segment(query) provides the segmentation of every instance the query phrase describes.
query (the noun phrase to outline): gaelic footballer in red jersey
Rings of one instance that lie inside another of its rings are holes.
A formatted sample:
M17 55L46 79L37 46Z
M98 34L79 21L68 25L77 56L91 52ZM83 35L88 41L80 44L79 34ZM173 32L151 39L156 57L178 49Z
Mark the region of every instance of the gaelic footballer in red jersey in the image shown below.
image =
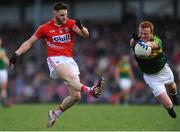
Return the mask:
M32 36L19 47L13 54L10 59L10 67L13 68L19 56L28 51L33 45L33 44L41 38L44 38L46 42L47 46L48 53L47 62L50 72L50 76L53 78L57 78L62 80L66 82L67 86L69 86L69 96L64 99L61 104L57 110L50 110L48 114L49 117L48 126L49 127L53 126L56 120L62 113L73 105L78 101L81 99L81 92L83 92L91 95L97 98L100 96L102 89L104 85L104 79L101 77L97 84L95 86L89 87L86 86L80 83L79 74L80 74L78 65L77 64L72 57L73 57L74 35L76 32L79 36L84 37L88 37L89 33L87 28L83 26L79 20L68 19L67 16L68 12L68 8L66 4L59 2L54 5L53 10L53 18L48 22L40 26L34 34L33 36Z
M56 25L55 20L56 19L51 19L50 21L46 23L39 27L37 31L35 32L34 36L36 36L38 38L46 38L45 40L47 45L48 51L48 56L61 56L61 55L69 57L73 57L73 53L74 39L74 30L75 32L78 28L75 23L75 20L69 19L67 19L65 24L61 25ZM88 32L86 32L86 35L88 35Z

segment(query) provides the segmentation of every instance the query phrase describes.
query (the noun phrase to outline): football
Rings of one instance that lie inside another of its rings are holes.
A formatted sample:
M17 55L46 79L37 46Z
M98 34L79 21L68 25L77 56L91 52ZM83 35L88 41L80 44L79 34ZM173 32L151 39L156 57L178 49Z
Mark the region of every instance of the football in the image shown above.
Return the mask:
M144 41L142 45L142 43L136 43L134 50L135 52L136 57L141 58L146 58L150 56L151 52L151 47L147 45L149 44L146 44Z

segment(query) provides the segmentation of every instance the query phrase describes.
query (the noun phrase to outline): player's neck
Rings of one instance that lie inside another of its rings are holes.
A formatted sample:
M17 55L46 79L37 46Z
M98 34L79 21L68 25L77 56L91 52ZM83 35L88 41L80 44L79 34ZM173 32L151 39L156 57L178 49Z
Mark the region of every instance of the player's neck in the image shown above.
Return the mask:
M58 19L54 19L55 24L54 22L54 24L59 27L60 26L63 24L62 22L57 20Z

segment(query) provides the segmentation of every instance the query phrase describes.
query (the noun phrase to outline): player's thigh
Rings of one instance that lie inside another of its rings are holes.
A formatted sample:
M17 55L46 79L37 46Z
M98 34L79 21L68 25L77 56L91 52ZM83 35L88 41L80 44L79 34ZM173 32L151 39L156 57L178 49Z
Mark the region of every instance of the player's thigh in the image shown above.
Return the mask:
M153 80L152 77L146 76L144 76L144 79L146 83L147 84L154 95L156 97L160 95L161 93L166 92L166 90L165 86L162 82L154 81L156 80L152 81Z
M166 89L162 78L164 77L161 75L157 76L159 75L150 75L144 74L144 76L143 77L146 83L147 84L154 95L156 97L160 95L161 93L166 92Z
M62 63L58 65L55 70L58 77L59 78L63 79L64 80L75 79L75 74L73 74L73 73L66 64Z

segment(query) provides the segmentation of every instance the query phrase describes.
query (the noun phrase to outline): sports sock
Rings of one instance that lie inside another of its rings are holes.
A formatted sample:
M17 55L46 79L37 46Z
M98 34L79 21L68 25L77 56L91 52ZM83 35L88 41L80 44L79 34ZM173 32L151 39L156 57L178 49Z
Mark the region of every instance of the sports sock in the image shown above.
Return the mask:
M60 105L59 109L58 109L54 111L56 116L59 117L65 110L64 111Z
M81 90L82 92L87 93L92 95L93 93L93 89L84 85L82 85Z

